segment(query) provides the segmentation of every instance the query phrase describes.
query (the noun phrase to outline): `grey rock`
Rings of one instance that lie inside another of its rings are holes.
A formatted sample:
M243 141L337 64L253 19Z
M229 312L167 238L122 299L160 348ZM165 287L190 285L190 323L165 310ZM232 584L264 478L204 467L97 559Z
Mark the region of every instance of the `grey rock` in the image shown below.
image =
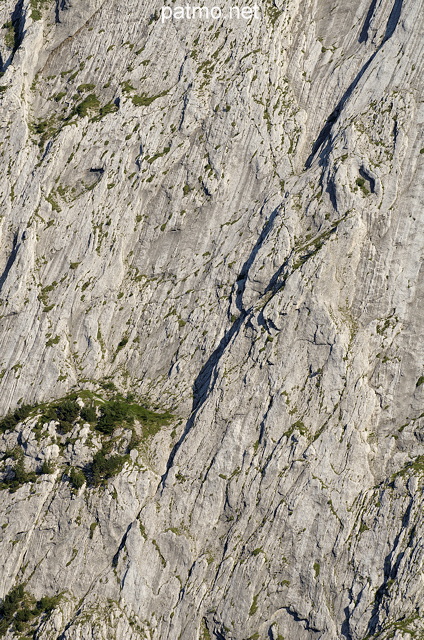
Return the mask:
M12 449L21 447L27 472L38 471L45 460L57 468L11 493L2 489L0 597L20 583L37 599L63 593L52 614L38 619L37 639L262 640L383 640L423 636L423 365L423 71L423 0L261 2L261 20L201 23L187 20L160 22L160 3L129 0L45 3L5 1L0 8L0 23L15 19L16 46L1 29L1 79L0 408L3 415L23 403L44 403L78 389L98 390L98 383L112 379L121 393L131 393L173 411L177 418L132 454L120 473L104 486L73 489L62 477L68 465L81 469L101 447L101 438L86 426L75 426L62 443L54 422L46 423L37 437L38 417L25 420L1 436L1 474L7 473Z

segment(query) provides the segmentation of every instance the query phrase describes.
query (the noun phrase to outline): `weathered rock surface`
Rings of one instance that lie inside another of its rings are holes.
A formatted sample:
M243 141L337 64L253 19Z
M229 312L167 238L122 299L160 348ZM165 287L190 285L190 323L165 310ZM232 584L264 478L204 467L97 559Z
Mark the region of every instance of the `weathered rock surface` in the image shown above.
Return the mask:
M14 493L2 490L0 597L20 583L37 599L63 593L52 613L38 619L35 639L262 640L382 640L424 637L423 526L424 429L423 326L424 3L420 0L302 0L260 3L260 20L160 21L160 2L4 0L0 8L1 101L0 408L3 415L20 404L38 404L112 380L122 393L130 392L172 411L180 418L152 438L106 485L73 488L62 479L64 464L82 468L98 445L87 426L75 426L69 443L62 449L53 423L36 439L34 416L2 434L3 475L8 473L8 453L15 447L24 452L26 469L34 471L46 460L56 461L56 471L22 484Z

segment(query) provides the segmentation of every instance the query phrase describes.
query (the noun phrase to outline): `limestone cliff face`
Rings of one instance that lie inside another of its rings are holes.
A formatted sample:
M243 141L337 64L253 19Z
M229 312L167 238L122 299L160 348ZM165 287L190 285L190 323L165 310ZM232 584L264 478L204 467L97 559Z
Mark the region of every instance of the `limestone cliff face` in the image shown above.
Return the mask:
M259 20L161 21L161 3L150 0L4 1L0 8L1 80L0 407L2 415L23 404L37 406L76 391L80 407L96 396L98 416L111 388L175 415L133 448L124 424L105 445L103 433L75 415L65 432L44 406L4 424L2 437L1 596L23 604L51 596L27 622L2 614L5 638L155 640L382 640L424 637L423 531L424 415L423 325L424 3L420 0L263 0ZM91 464L96 451L126 455L120 471L97 482L65 479ZM22 483L9 483L19 465Z

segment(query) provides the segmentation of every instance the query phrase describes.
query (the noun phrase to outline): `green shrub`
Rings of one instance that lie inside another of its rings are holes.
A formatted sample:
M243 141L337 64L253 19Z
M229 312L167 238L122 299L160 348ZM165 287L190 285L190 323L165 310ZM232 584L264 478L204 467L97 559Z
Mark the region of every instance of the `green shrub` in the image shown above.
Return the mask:
M121 83L122 89L123 92L126 93L130 93L130 92L135 90L135 88L127 81L125 81Z
M99 111L99 115L93 119L97 121L100 120L107 115L111 113L115 113L119 108L115 103L110 101L101 107Z
M67 433L73 428L73 424L79 416L80 408L78 404L72 396L55 405L50 406L46 408L41 418L40 422L43 423L51 421L59 421L59 428L62 433Z
M163 95L165 94L163 93L156 96L150 96L150 97L145 94L140 95L136 95L132 97L132 101L135 106L148 106L158 98Z
M33 407L29 405L22 405L9 414L0 421L0 432L4 432L8 430L12 429L20 422L26 419L30 414L33 409Z
M80 413L81 419L89 423L95 423L97 419L97 415L96 410L94 406L88 406L82 408Z
M63 421L71 423L75 421L78 417L80 412L80 408L77 402L73 399L70 398L65 400L59 404L55 407L57 418L59 421Z
M24 590L24 585L22 584L15 587L5 595L3 602L0 606L0 637L6 634L6 633L11 626L14 631L27 634L23 638L30 640L34 637L34 633L30 626L32 620L43 615L49 615L53 609L57 606L62 596L44 597L36 603L34 598Z
M73 488L77 490L81 488L85 483L86 482L86 478L82 470L75 468L71 468L70 472L69 473L69 480Z
M100 417L96 426L97 430L104 434L111 435L117 426L125 422L132 422L133 418L130 414L128 407L124 402L117 400L111 400L101 407L100 412Z
M362 192L365 196L369 195L370 192L365 185L365 179L361 177L358 177L356 180L356 185L360 188Z
M36 604L36 610L41 613L51 613L58 605L61 599L61 595L51 596L53 597L46 596L42 597Z
M144 428L144 431L152 435L157 432L161 426L167 425L175 417L167 411L163 413L158 413L149 409L141 405L135 404L130 406L134 416L134 417L142 423Z
M19 632L27 632L28 626L31 620L38 615L35 609L33 611L34 599L32 596L25 592L23 584L15 587L6 595L0 608L0 636L4 636L8 629L13 625L13 630Z
M14 23L11 21L7 21L3 26L4 29L7 29L4 39L5 44L9 48L15 48L16 44L17 37L17 30Z
M83 117L87 116L89 112L95 110L99 110L100 104L98 99L95 94L90 94L81 102L75 107L75 112L78 116Z
M116 385L111 381L104 381L100 383L100 385L104 390L109 391L117 391Z
M132 434L130 440L128 444L128 451L130 451L133 449L137 449L139 446L141 442L141 438L137 435L134 429L132 429Z
M257 594L253 597L253 601L249 611L249 615L252 616L255 614L258 608L258 604L257 603L259 594Z
M82 84L77 87L77 91L80 92L84 92L91 91L95 88L95 84L89 83L85 83L87 84Z
M118 344L117 349L117 351L121 350L128 342L128 337L126 336L124 336Z
M18 620L16 615L14 622L14 630L20 633L24 631L25 631L26 627L27 626L25 622ZM19 640L23 639L22 638L22 635L21 637Z
M20 609L16 614L15 619L21 622L28 622L33 616L32 612L31 610L27 608L22 608L24 609Z
M48 475L53 474L55 470L55 466L53 462L45 460L44 460L41 467L41 474L44 475Z
M119 473L129 458L129 456L113 455L106 457L103 449L95 454L91 467L94 484L97 486L104 483L105 481Z
M24 597L25 593L23 585L19 585L13 588L4 598L2 605L0 605L0 615L2 618L7 617L12 617L19 608L20 604Z
M152 435L158 431L161 426L168 424L173 417L169 412L161 413L157 413L139 404L131 402L121 397L117 396L101 406L99 419L95 428L103 434L111 435L116 427L126 424L131 426L136 419L143 424L145 435Z
M40 135L48 130L50 126L50 123L46 120L40 120L31 126L34 133L36 133Z
M4 489L8 488L10 492L14 492L24 484L31 482L35 482L37 479L37 474L34 472L28 472L25 470L24 459L24 455L22 449L15 449L14 454L16 461L15 465L11 469L12 474L0 483L0 489Z

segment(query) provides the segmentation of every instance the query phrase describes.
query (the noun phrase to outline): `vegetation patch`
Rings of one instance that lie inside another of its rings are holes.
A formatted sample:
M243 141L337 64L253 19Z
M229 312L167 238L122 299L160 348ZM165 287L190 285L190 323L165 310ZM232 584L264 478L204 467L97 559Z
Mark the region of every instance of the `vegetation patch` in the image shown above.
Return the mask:
M60 213L61 209L56 199L56 195L54 190L52 190L49 195L45 198L47 202L51 205L53 211Z
M15 633L25 634L20 637L31 639L36 637L36 630L40 623L45 621L60 602L62 596L58 595L51 597L46 596L37 601L34 597L25 591L25 585L21 584L13 588L6 594L0 607L0 637L4 637L9 630Z
M92 119L95 121L97 121L101 119L107 115L111 113L115 113L119 109L118 105L111 101L99 108L99 114Z
M132 101L135 106L148 106L154 102L157 99L163 96L167 95L168 91L166 90L159 94L154 96L149 96L146 94L136 95L132 97Z
M108 447L106 446L96 453L91 464L86 471L86 477L91 475L94 486L98 486L107 482L107 480L119 474L123 468L126 462L130 460L129 454L121 455L119 454L107 455Z
M13 493L24 484L30 482L34 482L37 478L37 474L34 472L27 472L25 469L23 449L17 447L12 451L7 453L8 456L15 460L15 464L11 467L10 467L6 476L0 484L0 490L5 489L9 489L9 492Z
M272 26L274 26L276 22L282 13L282 11L277 8L272 0L268 0L265 7L266 14Z
M49 119L44 120L39 118L36 122L29 124L29 128L32 133L40 137L39 143L38 143L40 147L43 147L46 142L57 134L61 127L58 122L56 115L52 115Z
M412 473L420 474L424 474L424 455L420 455L413 460L408 463L405 467L401 469L397 472L392 475L390 481L393 482L396 477L401 477L414 474Z
M259 594L257 594L253 597L253 601L249 611L249 615L252 616L255 614L258 608L258 604L257 603Z
M356 184L361 190L363 194L363 195L367 196L371 193L370 192L366 186L365 187L366 182L364 178L360 177L359 176L356 180Z
M68 479L72 487L78 491L86 482L86 477L82 470L73 467L69 469Z
M60 423L63 424L63 423L68 424L73 423L77 419L79 414L80 408L77 402L72 398L67 398L62 402L55 406L54 411Z
M334 232L335 233L339 224L343 218L341 218L333 224L331 228L324 232L314 239L300 247L299 250L300 256L299 254L297 261L293 265L293 271L299 268L309 259L318 253L325 243L331 236Z
M31 14L31 18L36 21L42 19L42 10L46 8L50 5L52 5L51 0L30 0Z
M294 423L291 426L283 435L287 437L288 439L296 430L303 436L308 436L308 431L303 422L303 421L299 420Z
M90 94L82 101L75 107L74 113L80 117L86 117L90 112L100 110L100 102L95 94Z
M122 425L133 425L135 420L142 422L144 434L151 436L158 432L162 426L169 424L173 416L169 412L159 413L152 411L144 406L128 400L119 395L118 394L100 406L100 415L95 428L103 434L112 434L116 427Z
M95 87L95 84L89 83L85 83L87 84L82 84L77 87L77 91L80 93L84 93L88 91L92 91Z
M149 164L151 164L157 159L169 153L170 149L170 147L168 146L161 152L159 152L155 154L151 157L147 158L146 159Z
M8 21L2 26L6 31L4 38L4 42L6 46L10 49L16 49L18 45L19 33L18 25L16 22Z
M54 345L59 343L60 339L60 336L56 335L56 336L48 338L48 339L46 342L46 347L50 347Z
M75 442L75 438L69 439L68 435L74 428L85 424L89 426L93 433L97 433L97 443L100 439L101 447L84 467L67 466L62 457L64 469L62 479L67 481L76 492L85 485L95 487L103 485L111 478L120 473L125 464L131 460L129 455L130 451L142 445L149 438L158 432L162 426L169 424L174 416L168 411L159 413L136 401L133 395L124 396L115 392L111 397L105 399L100 395L85 390L70 395L55 402L36 406L24 406L17 409L2 419L0 423L0 433L11 431L20 423L30 416L39 419L32 428L38 442L42 438L45 425L52 422L56 423L56 433L55 440L63 452L68 444ZM24 463L25 459L23 447L18 440L14 449L4 452L0 460L8 460L6 469L2 469L3 479L0 483L0 490L6 489L13 492L26 483L35 482L40 474L53 473L60 460L53 465L46 460L37 470L26 471ZM115 391L114 385L105 383L108 391Z
M4 433L12 429L19 423L26 419L31 413L33 409L33 407L29 405L22 405L6 416L0 421L0 433Z
M76 118L91 117L91 121L98 121L110 113L115 113L119 109L118 105L111 101L101 106L99 100L96 95L93 93L88 95L75 106L71 109L70 113L66 114L66 108L63 106L61 111L52 115L47 119L39 119L29 124L29 128L31 132L40 138L38 144L39 148L44 148L45 144L50 140L56 137L63 127L67 125L77 124ZM78 93L73 97L78 99L82 93L90 87L95 87L91 84L85 84L78 87ZM66 94L65 90L57 93L53 97L54 101L59 103ZM51 203L54 209L53 203Z

